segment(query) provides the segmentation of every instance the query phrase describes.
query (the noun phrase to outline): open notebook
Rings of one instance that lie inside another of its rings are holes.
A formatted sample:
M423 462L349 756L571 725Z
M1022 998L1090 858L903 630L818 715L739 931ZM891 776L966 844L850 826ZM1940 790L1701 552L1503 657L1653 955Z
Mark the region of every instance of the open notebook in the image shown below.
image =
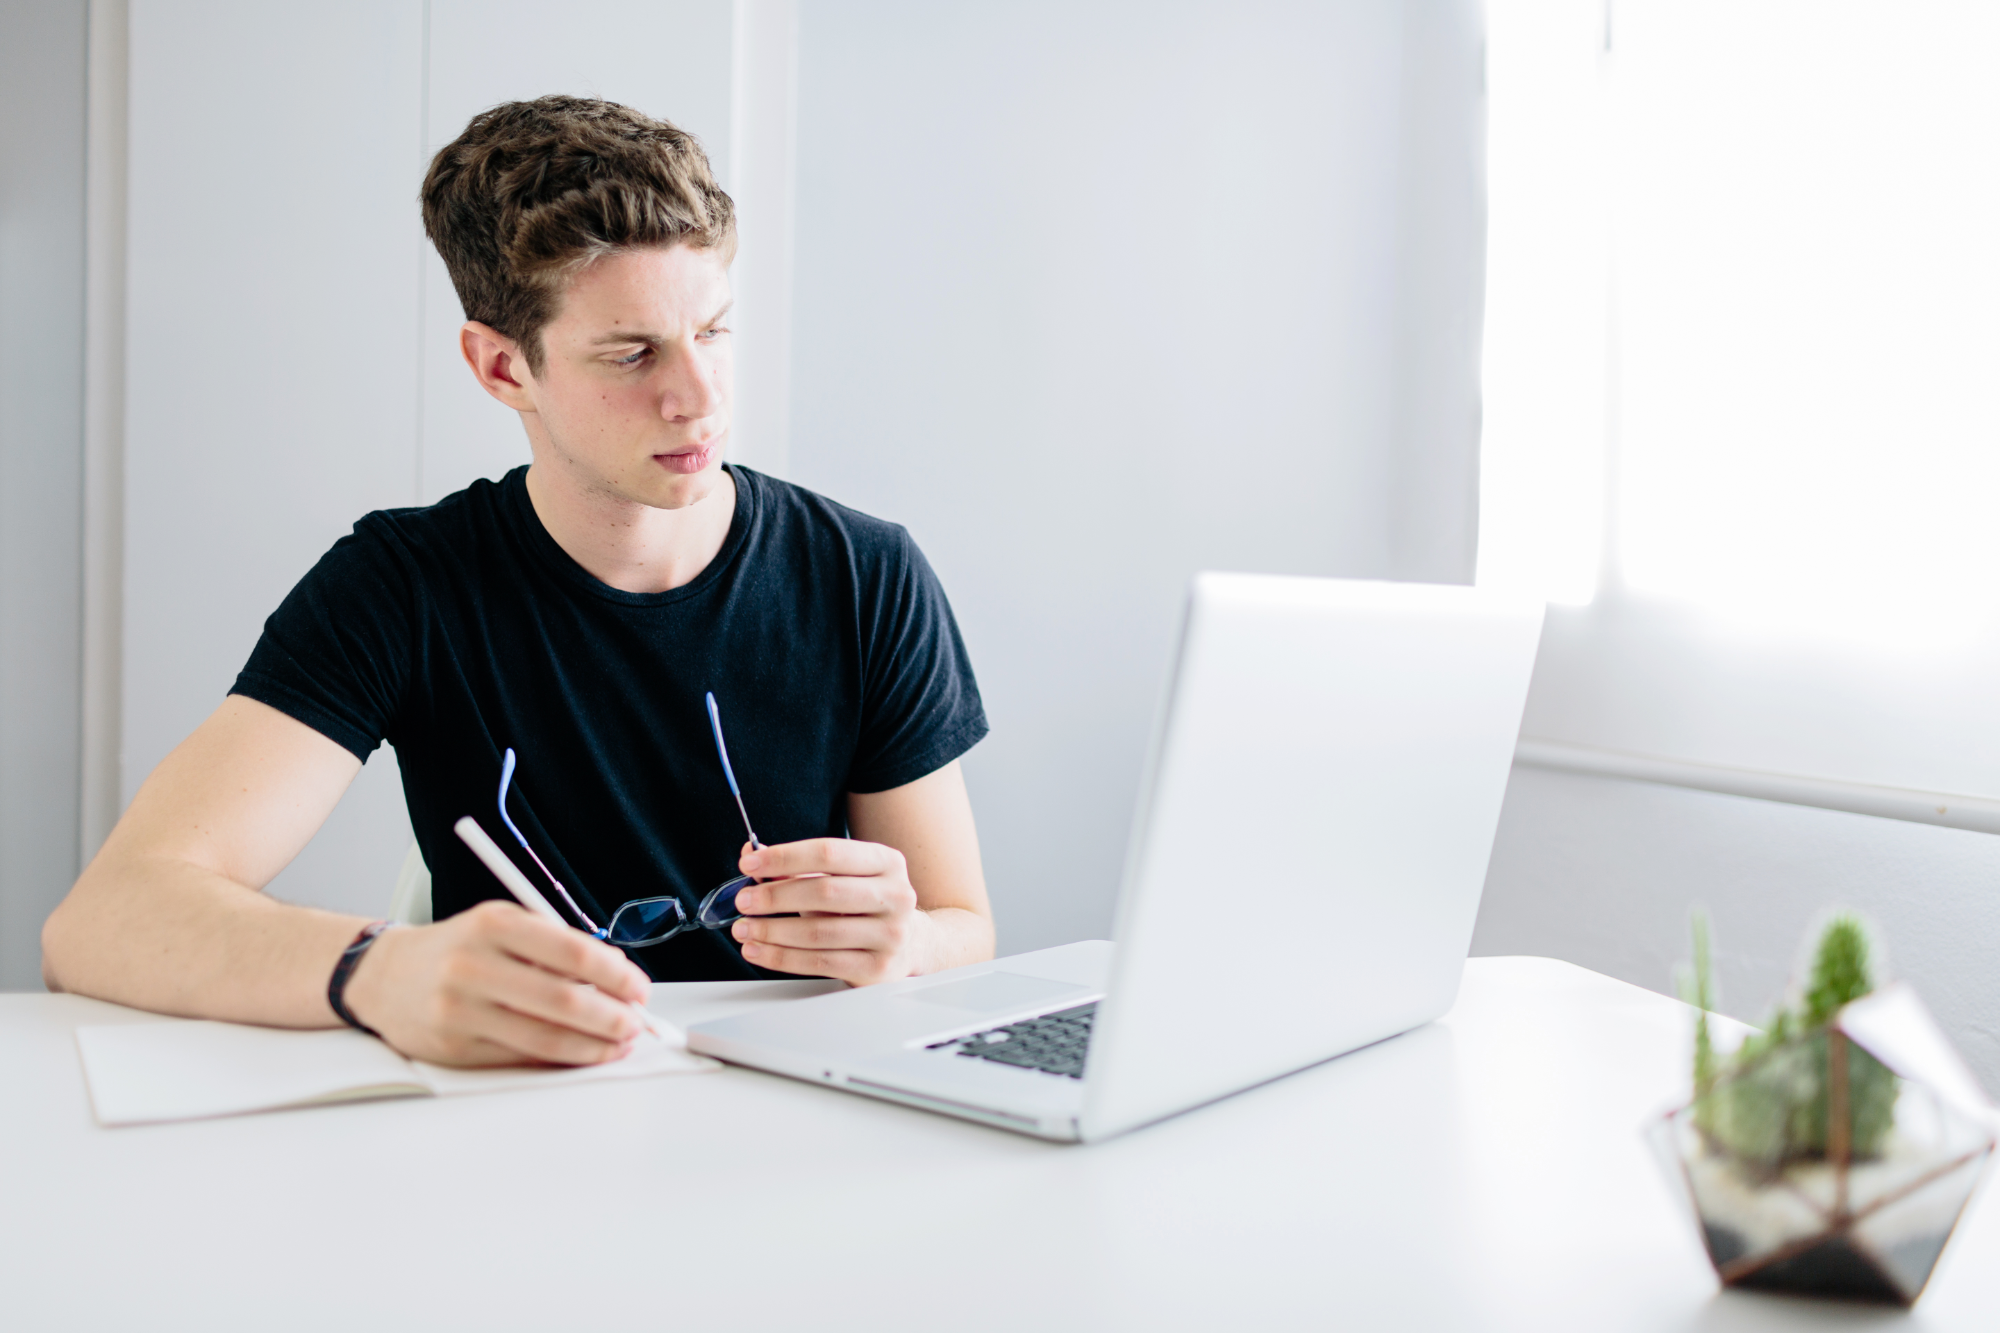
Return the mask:
M459 1095L713 1070L718 1063L648 1035L642 1036L631 1056L610 1064L570 1068L455 1069L407 1059L377 1039L350 1029L299 1031L199 1020L173 1020L77 1029L76 1038L97 1121L106 1126L172 1121L375 1098Z

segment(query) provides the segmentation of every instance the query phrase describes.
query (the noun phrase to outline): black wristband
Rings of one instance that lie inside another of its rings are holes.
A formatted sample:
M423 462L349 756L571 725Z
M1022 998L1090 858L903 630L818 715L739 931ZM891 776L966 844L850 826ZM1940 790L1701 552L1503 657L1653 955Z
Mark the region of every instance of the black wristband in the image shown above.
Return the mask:
M378 920L363 928L341 955L329 979L327 991L328 1003L335 1014L348 1026L380 1039L381 1034L359 1021L347 1007L344 1000L344 992L353 972L366 951L389 926L388 921Z

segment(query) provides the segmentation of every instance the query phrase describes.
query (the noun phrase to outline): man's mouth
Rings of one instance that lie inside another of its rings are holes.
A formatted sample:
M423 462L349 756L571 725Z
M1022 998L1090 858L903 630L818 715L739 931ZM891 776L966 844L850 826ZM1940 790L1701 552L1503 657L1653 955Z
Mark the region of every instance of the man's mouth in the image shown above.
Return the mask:
M719 435L703 443L671 452L653 455L654 460L665 469L678 474L691 475L700 472L710 465L719 451L722 437Z

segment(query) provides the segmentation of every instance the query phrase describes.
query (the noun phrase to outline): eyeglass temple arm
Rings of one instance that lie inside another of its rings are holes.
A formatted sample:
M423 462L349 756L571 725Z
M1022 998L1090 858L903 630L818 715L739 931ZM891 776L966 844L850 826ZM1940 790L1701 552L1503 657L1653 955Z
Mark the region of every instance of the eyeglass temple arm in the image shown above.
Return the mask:
M722 730L717 703L712 692L706 692L705 697L707 710L712 724L712 731L726 781L737 804L750 842L753 849L759 850L763 847L749 821L743 799L728 756Z
M608 930L600 927L579 907L566 888L539 857L507 812L507 795L517 764L515 752L509 748L505 751L498 796L499 813L503 822L557 892L572 914L583 923L585 929L601 940L608 937Z

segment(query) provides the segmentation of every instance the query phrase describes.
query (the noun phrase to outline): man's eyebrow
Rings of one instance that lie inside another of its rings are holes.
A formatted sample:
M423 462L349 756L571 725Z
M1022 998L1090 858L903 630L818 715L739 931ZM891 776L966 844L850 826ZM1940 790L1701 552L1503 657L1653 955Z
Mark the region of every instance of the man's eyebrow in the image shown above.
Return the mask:
M591 339L589 346L606 346L628 344L644 344L655 348L668 340L661 334L639 331L613 331ZM704 328L712 326L726 317L734 307L733 298L722 306L703 323Z

